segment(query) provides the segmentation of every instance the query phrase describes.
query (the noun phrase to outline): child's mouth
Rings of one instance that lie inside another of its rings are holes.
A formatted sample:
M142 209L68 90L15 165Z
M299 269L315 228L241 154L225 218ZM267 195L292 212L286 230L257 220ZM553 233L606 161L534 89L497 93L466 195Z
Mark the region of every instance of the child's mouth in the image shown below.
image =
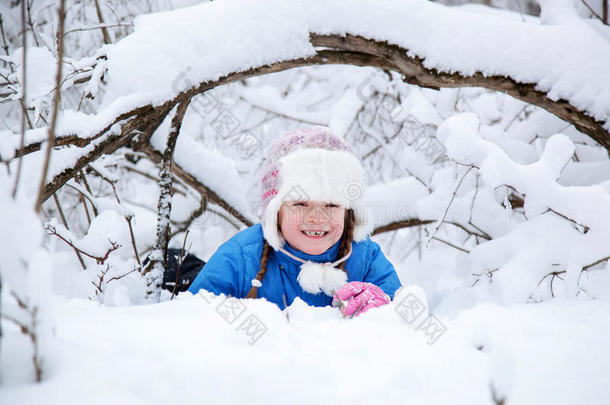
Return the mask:
M323 238L329 232L323 231L300 231L307 237L316 239Z

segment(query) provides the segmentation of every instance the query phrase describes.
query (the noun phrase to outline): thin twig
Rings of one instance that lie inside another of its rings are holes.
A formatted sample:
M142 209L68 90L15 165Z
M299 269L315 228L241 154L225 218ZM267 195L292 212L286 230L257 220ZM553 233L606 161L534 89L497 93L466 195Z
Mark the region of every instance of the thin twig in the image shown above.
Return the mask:
M99 264L103 264L107 260L110 253L122 246L120 244L109 240L110 246L104 255L105 256L97 256L90 254L79 248L75 246L73 242L65 237L58 233L55 227L49 224L48 223L45 227L50 234L56 236L67 244L74 249L77 250L84 255L93 259Z
M0 15L0 32L2 39L2 47L4 51L7 56L9 55L9 47L6 38L5 32L3 26L3 20L1 12ZM24 19L24 15L22 12L22 32L24 32L24 23L25 17ZM12 72L12 69L9 63L5 62L6 63L7 63ZM22 8L23 10L23 6L22 4Z
M103 285L104 278L110 268L111 267L107 264L105 269L100 271L97 275L98 280L97 284L92 281L91 280L91 284L96 288L95 294L96 296L102 294L103 294L102 283Z
M207 198L202 198L200 203L196 210L193 211L187 220L181 223L181 225L175 229L176 230L170 234L170 239L176 235L182 232L187 231L188 234L188 228L192 225L193 221L203 214L203 213L207 208Z
M140 270L140 268L135 268L130 271L122 275L118 276L114 276L109 279L107 283L111 282L109 281L117 280L121 279L134 272Z
M50 160L51 152L55 142L55 128L56 126L60 100L62 71L63 65L64 43L63 38L65 18L65 13L64 8L65 4L65 0L60 0L58 14L58 31L57 35L58 47L56 80L56 88L54 93L53 106L51 117L51 123L48 129L47 144L38 195L37 201L35 207L35 211L39 214L44 198L44 192L47 181L46 181Z
M438 241L456 249L468 254L471 252L465 248L458 246L455 244L440 238L436 237L437 236L432 236L430 239ZM424 231L424 232L428 232L425 228Z
M493 384L494 383L490 383L490 387L492 400L494 404L495 405L505 405L506 401L506 396L499 395L496 390Z
M493 274L499 270L501 270L498 268L494 268L496 269L486 269L484 273L472 273L472 276L477 276L477 278L473 283L471 286L472 287L478 283L483 275L487 276L488 279L490 283L493 281Z
M104 283L104 278L110 269L110 265L108 263L105 270L101 270L99 274L97 275L98 279L98 283L97 284L91 281L92 285L96 288L96 295L103 294L103 288L102 290L103 284L106 286L112 281L119 280L140 269L141 268L137 267L126 273L119 276L114 276L109 279Z
M429 240L433 239L435 235L438 231L440 227L444 222L450 208L453 202L462 183L465 178L470 172L474 167L472 166L471 165L461 178L458 183L452 194L452 196L447 206L441 219L437 224L435 228L430 236L428 236Z
M92 195L85 190L82 189L71 184L66 184L66 186L71 188L78 192L81 197L85 197L91 204L95 211L97 212L96 204ZM88 213L86 205L85 206L85 210L87 214L88 218L89 217L89 213ZM81 202L85 200L81 198ZM90 220L89 218L89 222L90 224Z
M137 262L140 268L142 268L142 264L139 256L135 239L133 228L131 221L134 217L131 215L123 215L128 225L130 236L132 248ZM113 191L114 196L118 204L120 205L121 201L118 195L115 184L116 180L110 179L103 175L100 171L96 170L93 166L89 165L89 168L93 171L105 181L110 184Z
M99 28L101 28L104 42L104 44L110 44L111 42L109 34L107 28L102 24L106 24L105 23L101 9L99 5L99 1L95 0L95 5L97 14L99 21L102 26Z
M39 44L38 38L36 34L34 24L31 17L31 8L33 1L34 0L21 0L26 3L27 15L27 19L28 25L29 25L32 32L32 35L36 45L36 47L40 47L40 42ZM60 18L61 20L61 15Z
M608 260L610 260L610 256L607 256L594 262L583 267L583 270L587 270L592 267L596 266L596 265Z
M140 170L127 164L123 164L121 167L129 171L140 175L157 183L158 179L158 178L150 174ZM186 196L186 192L183 191L173 186L172 193L181 195ZM176 181L182 186L186 188L186 186L182 184L181 180L174 177L174 181ZM146 158L148 159L148 155Z
M552 272L547 274L539 281L538 286L549 276L551 276L550 286L551 294L553 298L555 297L553 287L553 283L556 277L563 281L564 279L559 275L565 273L566 273L565 269L564 271L560 271Z
M88 224L89 225L91 225L91 221L92 221L85 199L82 197L84 196L89 200L93 207L95 205L92 199L92 196L89 195L83 190L70 184L65 185L71 188L72 188L78 192L78 199L79 203L82 203L86 216Z
M56 194L54 192L53 196L57 209L63 224L65 228L69 230L68 224L62 209L58 198ZM75 253L84 271L86 268L86 266L78 250L74 248Z
M476 229L480 232L476 232L467 228L467 227L459 223L458 223L451 221L447 221L446 224L449 224L457 227L461 229L470 235L477 237L482 238L486 240L491 240L492 238L489 234L478 227L471 222L468 223Z
M125 23L119 23L115 24L101 24L93 26L86 27L82 27L69 30L64 33L64 36L74 32L79 32L93 30L101 29L104 30L105 28L126 27L133 27L133 24Z
M180 255L178 259L177 268L174 286L170 300L172 300L174 297L176 293L178 285L178 282L182 264L185 256L185 246L189 231L187 230L184 237L181 251Z
M581 0L581 1L589 10L592 14L594 16L602 22L602 23L607 24L607 21L601 16L588 4L586 0ZM607 2L604 0L602 0L603 4ZM607 4L604 5L607 7ZM606 12L607 14L607 10L606 8Z
M122 204L119 198L117 193L115 184L118 180L111 179L105 176L99 171L97 170L90 164L88 167L91 171L95 172L102 180L108 183L111 187L113 191L114 196L118 204ZM87 187L88 191L91 193L90 189Z
M568 272L565 270L557 271L551 272L547 274L537 283L538 287L547 277L552 276L550 285L552 298L553 296L554 298L553 283L555 277L560 278L558 279L563 280L560 275ZM580 286L580 278L583 272L587 272L593 267L605 261L610 260L610 255L600 259L594 262L589 264L582 267L579 275L577 284L578 284L579 289L583 289ZM554 264L557 265L559 264Z
M11 291L11 294L16 301L18 306L27 313L31 320L31 324L27 325L18 320L17 319L5 314L0 314L0 316L16 324L20 328L21 332L29 337L32 343L33 347L32 359L34 367L36 380L39 383L42 379L42 362L40 357L37 333L37 321L38 309L37 305L32 308L13 291Z
M22 93L21 97L23 109L22 110L20 128L21 131L20 136L20 145L19 149L22 150L24 146L25 138L25 118L27 114L25 107L27 104L27 88L26 84L27 72L26 68L27 66L27 45L25 23L25 0L22 0L21 7L21 17L22 39L22 75L21 82ZM20 156L18 160L15 181L12 193L12 197L15 198L18 190L22 167L22 156ZM4 31L2 30L3 41L4 39ZM6 48L7 53L8 55L8 48Z
M476 173L475 182L475 190L472 201L471 202L470 208L469 223L472 223L472 218L474 210L474 206L479 190L479 173Z
M551 208L549 208L542 214L549 212L553 213L573 224L573 227L579 232L583 234L587 234L590 229L590 227L579 223L578 222L555 210Z
M86 191L88 192L90 196L93 196L93 194L87 180L83 171L84 170L80 170L77 177L78 178L80 179L85 187ZM94 216L96 218L99 214L97 207L93 202L92 199L88 199L92 204L92 208Z
M131 221L132 220L132 216L125 216L128 225L132 247L136 260L140 268L142 268L142 264L139 256L136 243L133 229Z

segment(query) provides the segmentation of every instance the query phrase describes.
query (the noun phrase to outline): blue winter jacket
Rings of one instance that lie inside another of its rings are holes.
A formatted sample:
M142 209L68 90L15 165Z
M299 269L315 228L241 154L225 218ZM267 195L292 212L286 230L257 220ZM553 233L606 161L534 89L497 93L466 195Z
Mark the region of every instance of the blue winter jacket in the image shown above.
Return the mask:
M244 299L252 286L251 282L259 271L264 241L261 224L256 224L238 233L218 248L196 277L188 290L195 295L201 288L217 294L221 293ZM313 294L304 291L297 281L301 263L280 252L272 249L268 259L267 270L257 294L258 298L264 298L278 305L283 310L285 306L283 297L284 295L289 306L297 296L310 305L319 307L330 305L333 298L323 293ZM349 281L363 281L377 285L387 294L393 298L395 292L401 285L393 266L385 257L378 244L367 237L363 242L352 242L352 253L345 265ZM336 260L340 242L338 242L321 255L310 255L298 250L285 243L283 248L298 257L315 262L332 262Z

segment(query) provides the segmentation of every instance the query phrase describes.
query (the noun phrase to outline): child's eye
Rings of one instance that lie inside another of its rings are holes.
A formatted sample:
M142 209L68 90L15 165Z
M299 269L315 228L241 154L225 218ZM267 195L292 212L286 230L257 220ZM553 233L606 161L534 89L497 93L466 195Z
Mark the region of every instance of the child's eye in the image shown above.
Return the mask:
M337 208L340 206L336 204L327 204L326 207L329 208Z
M291 205L298 207L304 207L308 205L304 202L296 202Z

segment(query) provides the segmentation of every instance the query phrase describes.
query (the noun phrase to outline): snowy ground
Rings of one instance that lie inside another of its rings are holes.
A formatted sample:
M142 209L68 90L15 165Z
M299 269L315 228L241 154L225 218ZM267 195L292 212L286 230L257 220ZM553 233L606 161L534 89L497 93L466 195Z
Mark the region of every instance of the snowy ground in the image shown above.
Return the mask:
M610 366L610 353L605 347L610 328L610 303L604 300L584 301L562 301L504 306L484 302L462 311L446 310L436 318L443 333L431 333L416 327L427 318L423 313L409 325L404 306L410 296L403 294L392 304L347 321L333 308L309 308L300 301L288 308L289 319L274 305L263 300L236 301L236 311L229 311L223 297L213 299L185 294L178 299L155 305L124 307L106 307L81 299L65 300L58 305L56 327L57 346L49 365L49 374L42 384L23 384L23 373L32 374L23 355L14 355L29 349L29 344L15 329L8 329L3 340L1 367L4 385L0 393L1 404L164 404L235 403L248 401L255 403L320 403L330 401L344 403L384 402L420 404L492 404L492 386L498 397L506 395L508 404L607 404L610 400L606 373ZM253 321L252 315L264 325L248 330L241 323Z
M91 284L105 267L88 258L83 271L72 250L42 232L44 224L28 209L35 204L0 193L0 267L3 271L2 313L14 314L19 307L10 298L11 287L55 315L40 317L54 326L54 340L44 343L44 382L35 385L29 340L9 321L3 321L0 351L0 405L76 404L325 403L493 404L506 397L505 404L610 404L608 337L610 333L610 217L610 164L607 151L556 117L510 98L478 89L421 90L354 67L323 66L261 77L222 93L205 119L193 109L209 106L199 97L184 120L175 161L246 215L259 203L258 174L261 151L246 156L233 136L245 128L256 127L259 145L265 144L291 122L266 124L268 111L303 122L327 125L354 144L360 157L379 145L387 145L367 160L370 192L377 204L378 226L409 218L447 220L436 236L455 242L452 250L415 229L375 236L406 286L420 285L426 292L433 316L418 312L418 302L405 291L391 304L349 321L332 308L310 308L298 301L284 312L262 300L225 301L223 297L182 295L158 304L142 305L144 286L138 273L109 284L99 296ZM569 0L544 0L541 19L479 7L447 8L426 1L362 0L356 8L352 0L238 1L215 2L137 19L135 33L103 49L108 59L107 86L93 114L62 110L58 133L72 131L85 139L134 106L165 100L197 83L231 72L313 54L308 33L353 33L399 45L426 59L426 66L444 71L509 76L570 102L610 126L610 30L590 19L580 21ZM108 259L108 278L123 276L136 266L124 214L133 211L135 235L141 255L152 242L156 217L157 184L120 172L121 155L97 160L97 169L119 179L120 207L108 188L95 196L100 212L89 224L65 187L59 199L77 215L68 216L72 229L62 231L83 249L102 256L109 240L122 244ZM212 214L190 227L194 253L206 260L237 229ZM33 76L31 97L49 92L55 62L48 51L32 47L29 51ZM24 166L22 194L37 193L41 156L33 154ZM53 151L52 174L70 166L86 149L67 148ZM202 203L185 193L174 197L172 214L182 221ZM241 123L229 133L214 131L211 125L229 105ZM373 114L380 136L361 125L367 107L392 117L391 133L384 125L386 115ZM3 138L0 148L3 158L12 154L20 137ZM447 161L425 154L429 139L437 140ZM162 150L170 123L156 131L152 145ZM143 160L131 167L156 176L156 166ZM28 142L46 137L46 127L27 131ZM13 182L4 170L0 190L11 190ZM412 132L394 132L394 128L416 122ZM483 228L490 238L473 236L474 224ZM396 134L387 144L378 140L390 133ZM362 95L365 86L380 95ZM511 207L510 195L523 202ZM433 127L432 134L415 131ZM49 222L60 227L57 215ZM380 108L386 98L391 108Z

